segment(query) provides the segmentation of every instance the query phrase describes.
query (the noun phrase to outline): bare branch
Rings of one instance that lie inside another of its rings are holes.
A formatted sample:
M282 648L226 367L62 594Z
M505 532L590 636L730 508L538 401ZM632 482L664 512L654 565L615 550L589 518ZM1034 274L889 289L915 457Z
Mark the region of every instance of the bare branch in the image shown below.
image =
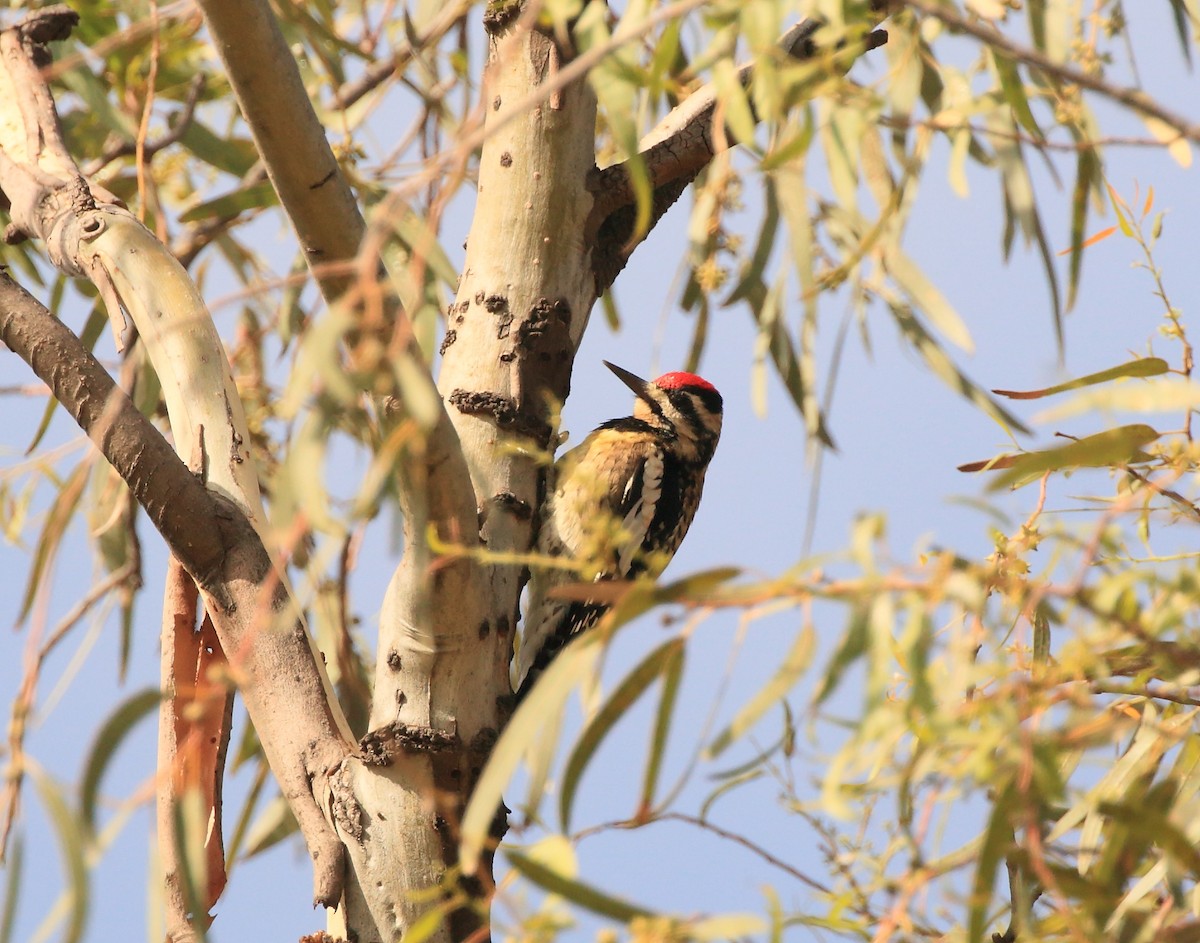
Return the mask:
M195 110L206 83L203 75L197 75L190 84L188 95L181 109L171 117L170 129L160 137L145 144L143 150L143 159L148 160L160 151L177 143L187 132L193 122ZM89 162L84 169L85 176L91 177L98 173L110 163L122 157L134 155L137 150L137 140L123 140L105 150L101 157Z
M201 0L200 4L240 106L276 192L295 229L309 265L328 304L343 297L359 303L384 301L385 319L399 348L393 356L403 364L395 369L406 380L405 399L420 399L434 415L423 431L426 442L423 456L406 451L400 478L401 501L410 540L424 541L424 523L435 522L447 533L474 533L475 503L463 457L410 323L394 302L375 297L376 262L373 257L358 259L367 228L309 99L294 58L267 3L262 0ZM349 269L335 263L361 263Z
M344 850L315 796L328 796L330 776L352 749L342 719L315 658L306 633L253 526L235 505L211 491L191 472L73 333L5 273L0 271L0 340L29 364L124 479L150 519L205 595L205 603L276 777L300 825L314 863L314 891L318 902L336 904L342 889ZM289 686L273 684L278 677L289 677Z
M928 0L901 0L905 5L940 21L955 31L967 33L988 46L1001 50L1009 57L1037 69L1055 81L1072 84L1104 96L1125 106L1146 117L1157 119L1177 131L1180 137L1200 144L1200 126L1185 117L1165 108L1150 96L1138 89L1115 85L1068 64L1056 62L1037 50L1015 43L998 30L984 22L967 18L948 5Z
M688 97L639 142L638 162L654 190L647 231L634 234L636 214L633 172L629 161L594 171L587 183L595 199L585 238L595 247L593 257L597 295L606 290L623 268L634 248L640 243L680 195L719 152L740 142L728 127L715 127L718 102L716 84L709 83ZM822 25L819 20L805 18L781 36L778 47L779 56L798 61L810 61L821 55L829 56L830 68L844 71L863 53L886 43L887 34L880 29L869 33L858 43L847 44L835 50L822 50L812 38ZM755 65L749 62L738 69L738 78L744 87L751 82Z
M472 4L463 0L457 0L445 6L427 27L415 37L415 43L409 42L386 59L373 63L362 76L341 86L334 95L334 106L345 109L350 107L370 92L393 76L401 73L418 53L435 47L438 42L465 17Z
M71 331L5 273L0 270L0 340L27 362L127 483L154 525L178 551L191 573L214 595L222 592L215 578L220 572L224 549L215 527L197 527L195 522L210 520L217 512L214 497L197 477L191 474L156 428L139 411Z
M273 185L293 225L310 267L355 259L366 228L359 207L331 149L307 93L294 58L268 5L260 0L201 0L200 6L244 116ZM317 273L316 278L327 301L331 302L350 288L351 277Z

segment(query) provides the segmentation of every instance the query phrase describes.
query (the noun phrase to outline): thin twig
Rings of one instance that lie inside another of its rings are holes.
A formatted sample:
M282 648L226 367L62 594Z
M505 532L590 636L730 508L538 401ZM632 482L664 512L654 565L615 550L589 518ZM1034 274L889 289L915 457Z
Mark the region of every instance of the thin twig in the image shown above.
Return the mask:
M710 832L722 838L736 843L762 859L770 865L780 870L816 891L826 894L832 894L832 889L810 877L777 857L746 837L718 826L708 820L680 812L665 812L647 821L629 820L603 823L578 832L574 837L576 841L609 830L632 830L655 822L670 821L679 821Z
M173 122L168 131L154 141L145 141L142 151L144 161L148 161L159 152L177 143L186 134L194 119L195 110L206 83L204 75L198 75L193 78L182 108L173 116ZM115 160L136 154L137 150L137 140L119 141L105 150L101 156L85 165L84 172L85 176L91 177L98 173Z
M992 26L967 18L948 5L931 0L903 0L907 6L939 21L957 31L965 33L1012 58L1034 68L1059 81L1072 84L1104 96L1146 116L1154 118L1173 128L1181 137L1200 144L1200 125L1162 106L1141 90L1112 84L1068 64L1056 62L1038 50L1017 44Z

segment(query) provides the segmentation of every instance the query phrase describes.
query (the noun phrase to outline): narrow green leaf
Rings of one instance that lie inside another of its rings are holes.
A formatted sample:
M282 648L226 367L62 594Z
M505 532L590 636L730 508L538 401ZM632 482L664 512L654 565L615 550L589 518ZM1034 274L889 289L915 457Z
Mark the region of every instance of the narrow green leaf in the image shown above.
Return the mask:
M995 491L1017 486L1036 479L1046 472L1082 467L1106 467L1123 465L1145 460L1146 456L1141 450L1159 437L1158 431L1147 425L1136 424L1119 427L1079 439L1057 448L1025 453L1015 456L1010 468L989 485L989 490Z
M14 926L21 893L24 859L24 843L20 834L16 834L5 862L6 875L2 908L0 912L0 943L12 943Z
M827 119L821 126L821 136L825 152L830 181L836 194L839 206L857 214L858 204L859 169L861 144L866 125L866 119L856 107L827 106L827 99L821 99L817 105L825 110Z
M1033 638L1032 655L1034 664L1043 668L1049 664L1051 647L1051 633L1048 608L1044 603L1039 603L1034 612L1033 625Z
M1044 136L1031 110L1016 63L993 47L989 47L988 52L995 67L1003 94L1018 122L1037 140L1043 140Z
M245 211L261 209L277 205L278 199L272 184L268 180L237 189L231 192L196 205L185 211L179 216L180 222L191 222L220 217L233 216Z
M28 576L28 580L17 619L18 624L28 617L39 590L43 585L52 562L57 554L63 537L77 509L87 481L88 463L80 461L62 484L46 516L45 524L39 534Z
M138 130L136 120L125 110L114 106L111 86L98 76L87 66L66 70L59 79L67 88L78 96L85 106L89 117L124 140L131 141L136 139Z
M40 768L31 765L29 771L49 820L58 840L66 887L64 892L67 912L61 943L78 943L85 931L90 901L90 890L84 838L79 821L70 809L59 786Z
M756 121L751 105L731 59L723 58L714 63L713 77L724 116L726 126L733 139L731 143L750 144L754 143Z
M833 693L847 668L856 661L866 652L869 639L869 609L859 604L852 612L849 625L843 636L840 644L823 673L822 680L813 700L814 706L820 705Z
M779 203L776 193L776 185L774 177L768 174L763 177L764 189L763 193L764 201L763 218L753 252L741 271L739 281L722 304L728 306L739 300L750 299L759 292L764 284L766 267L772 255L777 235L780 218Z
M996 162L1001 172L1006 207L1019 225L1026 242L1036 244L1043 264L1051 300L1057 347L1061 355L1063 348L1063 314L1054 255L1045 236L1032 179L1025 158L1016 123L1009 114L994 114L989 121L989 126L998 132L993 138ZM1011 234L1006 234L1006 243L1011 242Z
M1029 429L1011 413L996 402L979 386L958 368L938 343L914 315L909 307L894 300L888 305L901 331L934 374L951 388L1007 429L1028 435Z
M1068 279L1067 310L1073 309L1077 298L1083 263L1085 234L1090 203L1089 196L1101 181L1102 171L1099 159L1092 148L1081 148L1077 162L1075 180L1072 190L1070 234L1070 253Z
M570 820L579 782L589 762L607 735L656 678L671 669L671 663L682 658L683 643L682 639L674 638L656 648L625 677L585 728L571 754L563 774L560 799L560 818L564 832L570 830Z
M243 138L221 138L200 122L193 120L185 130L179 142L196 157L219 170L238 178L244 177L258 159L258 152L251 140Z
M971 891L967 939L968 943L982 943L988 920L988 910L991 902L997 868L1013 842L1013 829L1009 817L1010 809L1014 807L1016 798L1012 786L1006 786L996 799L980 849Z
M280 795L276 795L269 801L253 824L246 833L244 858L249 859L273 847L298 831L298 825L286 800Z
M432 907L427 910L415 921L406 930L403 937L404 943L424 943L435 935L441 929L446 916L446 907Z
M520 874L540 887L592 912L627 924L635 918L654 916L653 911L618 899L580 881L563 876L548 867L513 849L505 847L505 854L512 867Z
M810 664L815 646L815 636L811 625L805 625L800 630L780 666L772 677L737 714L731 722L713 741L706 750L706 757L711 759L720 755L726 748L749 730L771 706L780 701L791 689Z
M181 852L177 856L179 871L179 884L189 918L189 924L197 943L207 943L207 912L206 903L207 873L204 840L207 823L199 790L187 789L179 796L172 809L172 823L176 848Z
M269 767L264 759L259 764L247 794L243 801L229 839L225 846L227 869L230 875L241 854L241 850L251 825L256 806L270 775Z
M1169 0L1172 8L1173 20L1183 55L1190 69L1192 63L1191 48L1191 29L1188 22L1188 11L1184 0Z
M1121 796L1132 781L1152 776L1160 765L1167 740L1163 734L1171 731L1169 724L1165 730L1160 727L1160 720L1151 703L1147 704L1141 723L1128 748L1095 785L1082 798L1060 815L1046 837L1047 842L1056 841L1078 826L1081 830L1081 838L1085 834L1094 839L1100 834L1101 828L1097 811L1102 802ZM1081 842L1081 850L1076 863L1081 874L1086 872L1094 855L1095 845ZM1175 728L1182 733L1182 725L1176 722Z
M718 567L701 571L659 587L654 594L654 602L659 603L682 601L700 601L724 584L738 577L742 571L736 567ZM622 622L628 621L631 616L622 616Z
M1098 384L1125 377L1150 377L1167 373L1170 368L1165 360L1151 357L1138 359L1043 389L1028 391L1015 391L996 389L991 392L1010 399L1025 400L1037 399L1076 389Z
M574 641L560 652L520 704L495 745L471 796L461 826L460 861L465 872L471 873L477 865L483 848L489 839L491 825L496 809L501 805L503 793L522 759L531 750L553 750L556 743L542 736L548 717L561 716L567 698L583 679L591 675L603 648L602 628L598 627Z
M701 805L697 816L702 820L706 820L716 801L726 794L745 784L762 778L768 774L761 768L748 770L736 776L732 776L724 781L707 796Z
M973 353L974 343L966 326L957 312L945 297L911 259L897 246L888 246L885 256L887 270L908 298L913 307L922 312L946 338L967 353Z
M80 806L82 823L89 832L94 831L96 822L96 804L100 783L106 770L126 737L139 721L158 708L162 701L162 692L153 688L146 688L125 699L112 711L99 728L86 757L80 784Z
M660 774L676 703L685 659L685 648L681 642L676 655L671 657L662 672L663 681L659 704L643 781L640 809L644 810L653 809Z

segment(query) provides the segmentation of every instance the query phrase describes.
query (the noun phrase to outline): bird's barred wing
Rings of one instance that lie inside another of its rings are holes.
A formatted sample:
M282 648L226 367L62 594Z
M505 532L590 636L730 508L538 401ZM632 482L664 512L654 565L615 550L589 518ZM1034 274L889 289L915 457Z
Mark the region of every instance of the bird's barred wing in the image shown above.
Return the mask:
M614 515L621 521L621 541L617 551L617 576L624 578L630 576L636 567L640 569L640 556L646 546L649 533L661 497L664 472L664 457L661 449L652 449L631 469Z

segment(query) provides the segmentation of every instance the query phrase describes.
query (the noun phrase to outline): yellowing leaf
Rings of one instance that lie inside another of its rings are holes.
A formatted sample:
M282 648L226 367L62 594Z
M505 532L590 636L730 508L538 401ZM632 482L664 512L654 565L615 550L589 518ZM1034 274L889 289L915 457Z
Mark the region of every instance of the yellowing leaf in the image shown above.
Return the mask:
M1165 144L1168 154L1183 168L1190 168L1192 161L1192 154L1189 143L1185 137L1176 128L1157 118L1149 116L1143 116L1143 121L1151 134L1159 141Z
M1140 358L1133 361L1053 386L1037 390L1028 391L992 390L995 394L1009 398L1022 400L1037 399L1075 389L1098 384L1125 377L1149 377L1163 374L1169 370L1168 364L1160 358Z
M1089 247L1102 241L1110 236L1117 231L1117 226L1110 226L1087 238L1077 246L1073 246L1063 250L1058 253L1060 257L1081 249Z
M522 853L506 847L505 854L514 870L543 889L560 896L592 912L626 923L638 917L647 917L652 915L651 911L611 896L591 886L566 876Z
M1158 438L1159 432L1148 425L1138 424L1119 427L1073 441L1058 448L1001 456L983 463L971 463L958 467L962 471L978 471L1005 468L1006 472L990 485L989 491L1028 483L1048 471L1057 471L1080 467L1098 467L1117 466L1145 460L1145 456L1141 449Z
M1082 393L1057 406L1039 413L1035 418L1038 422L1050 422L1100 410L1149 414L1182 411L1200 408L1200 384L1180 377L1166 377L1137 384L1126 383Z

